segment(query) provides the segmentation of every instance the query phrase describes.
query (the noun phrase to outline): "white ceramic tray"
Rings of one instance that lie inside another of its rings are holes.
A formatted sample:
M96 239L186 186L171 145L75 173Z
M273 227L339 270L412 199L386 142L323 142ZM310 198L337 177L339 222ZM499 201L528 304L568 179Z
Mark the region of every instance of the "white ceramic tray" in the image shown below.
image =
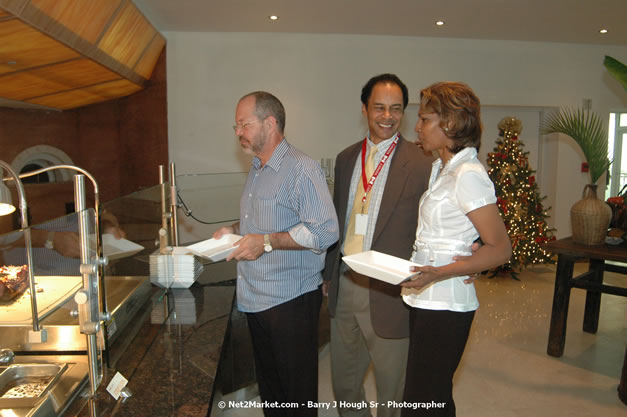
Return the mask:
M104 255L110 260L131 256L144 249L144 247L129 240L125 239L116 239L114 235L110 234L103 234L102 237Z
M236 247L232 245L242 237L234 234L227 234L218 239L209 239L186 247L192 254L205 258L207 258L214 262L224 260Z
M419 265L404 259L396 257L375 251L368 251L342 257L343 261L353 270L361 274L387 282L396 285L402 282L412 275L410 267Z

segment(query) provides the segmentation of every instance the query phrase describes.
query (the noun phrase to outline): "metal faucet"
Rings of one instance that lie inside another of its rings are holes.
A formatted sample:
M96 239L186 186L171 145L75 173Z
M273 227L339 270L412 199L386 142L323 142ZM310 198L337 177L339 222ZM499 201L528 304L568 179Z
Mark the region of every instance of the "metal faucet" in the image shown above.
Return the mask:
M0 365L7 365L11 364L14 360L15 359L15 355L13 351L9 349L0 349Z

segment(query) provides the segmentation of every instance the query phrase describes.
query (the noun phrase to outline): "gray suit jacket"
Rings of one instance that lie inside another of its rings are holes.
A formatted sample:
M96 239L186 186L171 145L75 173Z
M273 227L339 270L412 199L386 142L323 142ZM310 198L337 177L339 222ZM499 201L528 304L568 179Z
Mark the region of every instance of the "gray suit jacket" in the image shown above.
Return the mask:
M419 200L423 193L427 188L433 157L424 155L421 149L401 137L393 156L379 210L372 241L371 249L408 260L411 254L416 232ZM339 241L328 250L323 274L325 281L330 281L328 303L329 315L334 316L337 303L341 257L340 247L344 239L346 217L350 184L355 162L361 150L363 140L350 146L337 155L335 168L334 202L339 221L340 233ZM401 287L389 284L376 279L370 279L370 299L371 321L376 334L386 338L400 338L409 336L409 310L404 304L400 296Z

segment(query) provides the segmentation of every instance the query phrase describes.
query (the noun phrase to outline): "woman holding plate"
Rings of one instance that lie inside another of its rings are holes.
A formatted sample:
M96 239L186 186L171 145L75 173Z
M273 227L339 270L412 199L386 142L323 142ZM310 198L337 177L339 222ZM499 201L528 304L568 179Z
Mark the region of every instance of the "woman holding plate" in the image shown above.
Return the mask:
M402 298L410 308L410 342L404 398L403 416L455 416L455 406L452 395L452 381L466 344L475 311L479 306L473 282L465 283L469 275L506 263L511 255L511 243L496 205L494 186L477 156L481 138L480 101L469 86L458 82L440 82L421 90L419 116L415 129L418 134L417 146L440 157L433 163L428 189L422 196L412 261L423 266L411 268L421 273L403 285ZM471 245L479 236L484 244L473 254Z

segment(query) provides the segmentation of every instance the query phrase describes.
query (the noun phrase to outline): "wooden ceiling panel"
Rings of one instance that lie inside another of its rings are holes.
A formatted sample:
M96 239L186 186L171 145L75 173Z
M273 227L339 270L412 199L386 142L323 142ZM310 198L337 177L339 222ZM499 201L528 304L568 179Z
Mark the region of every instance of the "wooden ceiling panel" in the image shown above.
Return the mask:
M44 17L48 17L61 24L85 40L93 44L97 42L111 18L122 2L124 0L91 0L87 1L65 0L31 0L30 5L42 12ZM36 22L32 22L35 26L40 27ZM46 27L43 22L41 27Z
M63 109L69 109L106 101L129 95L140 90L142 88L126 79L122 79L114 81L84 88L27 100L27 102L39 105Z
M11 12L14 14L19 14L20 11L25 7L29 0L0 0L0 7L1 7L7 11Z
M134 69L134 71L146 79L150 78L155 65L166 43L165 38L157 33L146 50L137 63Z
M46 95L119 79L119 75L92 61L83 58L37 69L10 74L0 77L0 96L13 100L26 100L30 98Z
M16 19L0 21L0 74L4 74L29 68L36 67L52 63L76 58L80 56L77 52L69 48ZM6 64L13 61L16 64Z
M99 49L117 61L125 65L130 68L134 68L136 63L142 55L154 36L157 32L134 5L132 2L128 2L116 16L111 26L98 44Z
M0 0L0 98L6 103L22 102L29 105L39 105L51 108L67 109L126 96L139 90L145 86L166 43L165 38L159 34L130 0Z

